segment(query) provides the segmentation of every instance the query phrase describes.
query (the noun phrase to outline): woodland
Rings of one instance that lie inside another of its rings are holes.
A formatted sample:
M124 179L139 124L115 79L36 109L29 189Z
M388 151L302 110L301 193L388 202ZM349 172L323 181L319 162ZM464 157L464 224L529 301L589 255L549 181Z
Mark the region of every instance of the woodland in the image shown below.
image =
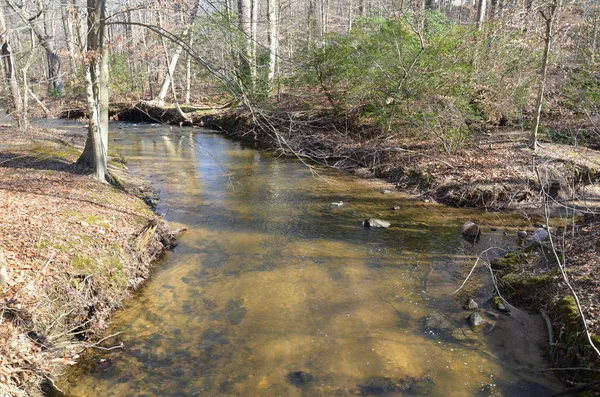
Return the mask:
M87 102L90 119L90 141L81 162L103 168L105 155L108 103L144 100L156 103L201 104L231 103L251 109L253 116L273 114L274 109L314 112L345 125L347 130L369 130L369 135L397 139L416 136L434 141L443 152L457 152L469 144L477 131L508 126L529 132L529 145L534 147L539 133L558 141L595 144L598 87L596 61L598 26L598 6L595 1L487 0L392 0L224 1L92 1L87 3L7 0L1 6L0 26L5 75L4 96L16 121L25 129L30 108L67 107L78 101ZM100 180L105 171L95 172ZM319 158L318 152L306 157ZM561 119L556 127L551 121Z
M57 163L54 177L39 177L48 188L63 178L86 191L108 196L107 183L121 184L110 164L109 120L143 119L180 125L214 127L302 161L382 177L403 189L418 193L422 199L492 210L568 207L582 198L580 188L595 189L600 168L600 72L598 68L600 1L594 0L63 0L0 0L0 35L3 75L0 81L0 100L14 126L0 128L0 148L47 134L33 126L33 120L62 115L85 119L88 138L78 143L82 150L61 151L61 159L82 166L100 185L63 171L66 163ZM547 322L557 337L552 354L555 363L572 369L563 376L571 387L592 390L596 387L600 326L596 305L600 299L597 247L600 225L594 205L568 220L550 249L571 255L556 255L559 271L541 279L538 271L524 268L534 262L530 252L521 252L495 264L499 280L508 273L528 274L525 279L511 279L512 284L534 292L533 296L512 295L516 302L547 310L553 320ZM30 324L5 325L20 312L11 305L20 289L12 281L14 295L1 306L0 334L7 336L0 348L0 392L25 396L57 372L53 365L73 364L61 355L43 358L39 346L24 337ZM75 302L70 316L59 314L39 322L51 324L61 336L78 327L91 327L90 340L99 339L112 310L120 305L120 299L99 302L92 319ZM45 262L32 247L24 254L13 249L23 237L14 233L30 214L39 225L44 223L27 207L20 218L4 221L5 242L0 244L0 277L3 267L2 248L9 262L19 259L32 268ZM121 232L105 236L112 245L138 229L156 231L156 219L145 209L123 221ZM119 281L119 295L148 275L126 274ZM19 152L3 155L0 150L0 166L27 155ZM8 173L4 181L20 188L26 179ZM108 294L114 280L103 279L98 296ZM39 275L22 276L21 284L37 282ZM7 195L7 211L22 198ZM130 250L128 260L137 261L142 253ZM24 232L28 241L36 241L35 230ZM78 220L77 227L88 228L90 222ZM62 140L71 139L63 133L55 133ZM33 181L40 171L27 175Z

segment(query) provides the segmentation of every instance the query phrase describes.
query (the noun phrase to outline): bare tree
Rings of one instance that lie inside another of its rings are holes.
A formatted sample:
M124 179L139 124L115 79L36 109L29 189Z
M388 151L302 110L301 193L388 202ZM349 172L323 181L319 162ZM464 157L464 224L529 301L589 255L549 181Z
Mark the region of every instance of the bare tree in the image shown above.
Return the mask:
M269 63L268 79L269 85L272 89L277 69L277 64L279 41L279 4L278 0L268 0L267 21L268 19L268 34L269 50L270 54Z
M0 6L0 38L2 59L7 83L10 88L13 109L12 110L12 114L20 128L26 128L26 122L23 111L21 98L18 81L16 74L14 58L9 41L9 34L7 30L4 15L4 11Z
M160 91L157 96L154 100L160 103L164 102L165 97L169 87L172 84L176 66L183 50L183 46L177 46L175 51L169 63L168 68L167 74L166 74ZM193 8L189 16L189 21L185 29L182 34L183 38L191 35L191 31L194 23L196 19L198 10L200 4L200 0L196 0Z
M558 17L562 4L562 0L550 0L546 7L539 11L545 23L544 42L544 48L541 62L540 73L534 118L534 123L533 123L529 139L529 144L532 149L536 151L537 145L537 138L540 122L547 78L549 61L554 35L554 25Z
M36 35L41 45L44 49L46 53L48 64L48 68L49 90L61 96L63 92L62 69L62 64L57 51L55 35L45 26L46 18L48 18L48 11L52 2L48 1L44 4L42 0L35 0L36 9L34 14L29 16L24 3L17 4L14 0L6 0L7 4L11 7L24 23L30 27Z
M477 28L480 32L483 28L483 25L485 21L487 6L487 0L479 0L478 2L477 15Z

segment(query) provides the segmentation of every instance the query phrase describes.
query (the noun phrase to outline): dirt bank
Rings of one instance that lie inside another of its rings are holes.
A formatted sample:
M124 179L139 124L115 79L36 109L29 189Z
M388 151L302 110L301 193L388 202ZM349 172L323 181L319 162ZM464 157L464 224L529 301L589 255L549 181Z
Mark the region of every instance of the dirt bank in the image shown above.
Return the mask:
M122 183L143 198L111 186L97 183L74 165L84 138L83 134L33 129L28 133L21 133L8 126L0 126L0 208L2 215L0 226L0 274L5 271L6 280L0 280L0 396L32 396L41 394L42 385L60 372L62 367L75 363L82 349L91 347L101 338L111 338L103 334L112 311L121 306L123 300L148 277L152 262L170 242L171 237L164 224L142 199L151 200L151 190L127 176L125 165L112 158L110 168Z

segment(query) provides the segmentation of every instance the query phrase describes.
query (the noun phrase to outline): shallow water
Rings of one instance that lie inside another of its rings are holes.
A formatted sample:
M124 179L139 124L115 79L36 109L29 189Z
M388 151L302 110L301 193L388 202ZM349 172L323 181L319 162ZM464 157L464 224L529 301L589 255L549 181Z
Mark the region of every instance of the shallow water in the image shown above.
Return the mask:
M61 389L74 396L350 396L354 395L507 396L540 396L557 386L535 370L546 363L535 344L545 338L538 320L514 311L513 317L481 314L497 326L471 332L465 319L470 314L460 307L466 293L451 296L473 265L475 256L492 244L509 245L502 231L521 221L514 216L479 213L423 203L400 194L383 195L376 185L329 170L318 170L318 175L298 162L259 152L211 132L144 125L114 125L120 132L110 144L127 158L132 172L152 180L162 197L158 208L173 229L185 226L189 228L146 285L116 316L107 334L121 333L105 345L123 344L125 348L92 354L58 382ZM468 219L499 227L495 233L486 228L483 240L474 247L461 238L460 227ZM476 272L469 289L482 305L491 296L484 269ZM360 222L367 217L378 217L393 223L389 230L365 230ZM432 314L452 325L450 330L425 325ZM331 208L330 203L344 201L344 207Z

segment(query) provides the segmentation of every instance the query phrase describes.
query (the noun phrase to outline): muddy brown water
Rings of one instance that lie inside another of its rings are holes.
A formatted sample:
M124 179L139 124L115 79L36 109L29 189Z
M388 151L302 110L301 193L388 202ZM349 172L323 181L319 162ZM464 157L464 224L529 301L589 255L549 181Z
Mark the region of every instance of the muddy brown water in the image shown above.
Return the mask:
M330 170L312 170L299 162L258 151L211 132L160 126L113 124L112 149L124 154L133 173L151 180L160 192L159 208L172 228L189 227L174 251L167 254L148 283L115 316L107 335L120 333L104 343L105 348L122 344L123 348L89 352L78 366L69 370L56 384L69 396L350 396L362 395L497 396L544 396L561 387L540 369L548 366L541 345L547 338L540 318L513 310L510 316L496 312L485 302L492 292L486 269L477 270L465 290L451 296L468 273L477 255L491 246L509 247L514 226L523 221L518 216L461 210L424 202L396 193L382 195L378 184ZM460 302L470 294L482 307L480 313L491 325L472 332ZM483 223L483 239L475 246L461 239L461 223L470 219ZM361 220L372 216L392 222L388 230L362 229ZM343 207L332 207L330 203L344 201Z

